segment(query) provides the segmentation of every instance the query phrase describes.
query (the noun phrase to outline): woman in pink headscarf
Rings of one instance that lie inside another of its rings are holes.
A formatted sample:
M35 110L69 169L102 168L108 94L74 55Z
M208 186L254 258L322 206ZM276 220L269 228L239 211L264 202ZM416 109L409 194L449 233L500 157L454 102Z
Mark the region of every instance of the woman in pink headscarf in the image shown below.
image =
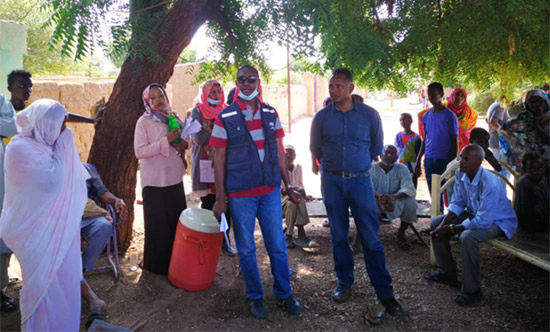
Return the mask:
M191 113L191 120L200 122L202 126L200 131L191 135L192 146L191 163L192 188L193 194L201 199L201 208L211 210L216 198L213 177L213 169L212 165L214 149L208 145L215 119L220 111L226 107L223 88L217 80L212 79L205 82L200 85L196 104ZM232 255L231 250L224 241L222 247L223 252ZM211 175L211 180L208 179L208 175ZM227 212L226 217L230 216ZM238 94L238 90L234 93Z
M183 184L183 176L187 170L182 157L187 146L187 142L180 138L182 123L172 111L165 90L161 85L155 83L150 85L144 90L142 95L145 111L136 124L134 140L134 147L135 155L139 159L144 215L144 227L145 231L143 260L140 267L153 273L167 275L171 258L173 242L180 213L186 208L186 201ZM179 128L168 132L169 115L175 115Z
M12 139L6 150L5 161L5 171L6 187L4 204L0 224L0 232L1 236L17 257L21 266L23 281L20 304L21 312L21 326L23 331L78 331L80 324L81 299L80 290L80 281L82 277L82 266L80 252L80 223L87 198L86 178L90 177L80 161L71 130L65 127L65 120L68 114L64 107L56 101L48 99L40 99L15 116L15 122L20 134Z
M467 94L465 90L461 88L455 88L450 95L446 106L458 117L459 133L458 137L459 141L458 152L460 153L463 147L470 144L469 141L471 131L476 127L478 115L476 111L467 103Z

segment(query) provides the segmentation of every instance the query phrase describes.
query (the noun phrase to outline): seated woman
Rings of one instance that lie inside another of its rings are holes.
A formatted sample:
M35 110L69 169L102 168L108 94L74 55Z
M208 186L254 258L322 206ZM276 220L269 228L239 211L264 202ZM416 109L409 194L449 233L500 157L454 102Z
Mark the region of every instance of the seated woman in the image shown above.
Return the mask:
M20 262L23 279L20 304L22 331L31 331L78 330L80 325L81 300L80 295L80 281L82 277L82 267L80 255L80 221L87 198L86 182L88 175L80 161L71 130L65 127L67 112L63 106L54 100L40 99L14 117L20 134L11 141L6 150L5 161L5 197L3 211L0 220L0 233L5 242L13 251Z

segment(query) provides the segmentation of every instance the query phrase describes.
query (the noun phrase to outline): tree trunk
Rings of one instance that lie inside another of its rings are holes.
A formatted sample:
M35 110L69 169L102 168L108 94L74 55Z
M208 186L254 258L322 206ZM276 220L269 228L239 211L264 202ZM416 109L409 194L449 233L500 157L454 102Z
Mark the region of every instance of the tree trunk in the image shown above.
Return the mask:
M133 207L135 199L136 177L138 166L138 161L135 156L133 147L135 124L144 111L142 99L142 91L150 84L155 82L165 86L173 73L173 69L181 52L190 42L195 33L206 20L214 1L204 0L179 0L168 14L165 20L161 23L164 27L155 29L155 43L157 52L165 61L159 62L129 58L123 64L119 75L115 83L101 121L96 128L88 162L96 165L103 181L108 189L126 202L128 209L128 214L124 223L117 228L118 234L119 247L123 250L127 249L131 242L134 217L134 211ZM160 30L168 31L164 35Z

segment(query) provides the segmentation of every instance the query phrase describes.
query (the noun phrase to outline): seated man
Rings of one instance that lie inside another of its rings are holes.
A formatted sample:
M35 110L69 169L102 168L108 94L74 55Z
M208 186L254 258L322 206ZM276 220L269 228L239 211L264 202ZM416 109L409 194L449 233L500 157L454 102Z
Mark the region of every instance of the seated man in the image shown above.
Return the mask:
M103 214L87 217L85 212L81 224L81 236L85 238L86 246L82 253L82 264L84 272L93 270L95 263L97 259L104 249L111 233L111 220ZM126 210L126 206L123 200L113 195L105 186L101 180L97 171L91 164L82 163L91 176L87 181L88 199L95 199L105 203L113 205L117 213L124 215ZM91 289L83 277L81 284L81 289L82 295L88 303L90 310L103 307L104 303Z
M508 171L500 165L497 159L492 152L489 145L490 135L485 129L477 127L471 131L469 140L470 144L474 144L478 145L483 148L485 156L484 158L491 166L495 171L500 173L507 178L510 175ZM452 169L454 173L454 171L459 168L460 160L460 156L457 157L447 165L447 169ZM452 201L453 188L452 186L447 188L445 193L448 204ZM503 188L506 188L506 183L503 181L501 181Z
M522 164L524 173L518 180L516 184L516 194L514 200L514 209L517 214L520 228L530 233L540 232L541 233L548 233L550 220L549 211L549 197L550 192L549 179L547 171L547 166L539 153L533 151L525 153L522 159Z
M431 233L433 241L433 247L438 267L435 271L429 272L424 275L425 279L436 282L448 282L458 286L456 263L452 256L449 241L456 234L460 234L460 238L462 265L462 288L454 301L460 305L468 305L481 301L481 281L478 243L493 238L505 236L510 239L514 233L518 224L516 215L507 198L499 177L481 167L482 162L485 156L483 148L477 145L468 145L462 150L459 169L455 173L454 194L447 214L434 217L431 222Z
M281 200L283 215L285 219L286 227L286 248L296 248L296 246L304 248L314 248L317 244L306 236L304 226L310 222L307 209L305 203L306 200L312 200L311 196L306 195L303 183L302 169L300 164L293 165L296 157L295 148L291 145L285 145L288 172L289 176L289 189L298 193L304 198L298 204L291 201L283 185L281 187ZM293 233L295 225L298 231L298 237L296 241L293 240Z
M384 214L391 220L400 218L401 223L397 235L397 240L401 249L406 250L410 249L411 245L405 238L405 230L413 223L417 221L416 210L417 210L416 191L408 169L404 164L396 163L398 157L396 148L392 145L386 145L383 150L381 157L381 162L375 163L370 170L370 175L373 183L374 193L377 204L377 214L380 216Z

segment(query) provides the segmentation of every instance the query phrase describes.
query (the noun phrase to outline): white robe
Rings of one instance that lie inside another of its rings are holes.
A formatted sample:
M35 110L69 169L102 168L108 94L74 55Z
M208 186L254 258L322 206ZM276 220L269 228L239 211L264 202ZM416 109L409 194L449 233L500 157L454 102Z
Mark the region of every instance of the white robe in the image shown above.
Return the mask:
M79 242L80 222L87 196L85 179L89 176L80 162L71 130L67 128L59 134L64 119L67 113L61 104L51 100L38 100L25 110L16 115L16 123L21 134L12 139L6 150L5 161L6 188L3 213L0 218L0 235L17 256L21 266L23 281L20 304L21 311L22 331L48 330L79 330L80 320L80 279L82 271Z

